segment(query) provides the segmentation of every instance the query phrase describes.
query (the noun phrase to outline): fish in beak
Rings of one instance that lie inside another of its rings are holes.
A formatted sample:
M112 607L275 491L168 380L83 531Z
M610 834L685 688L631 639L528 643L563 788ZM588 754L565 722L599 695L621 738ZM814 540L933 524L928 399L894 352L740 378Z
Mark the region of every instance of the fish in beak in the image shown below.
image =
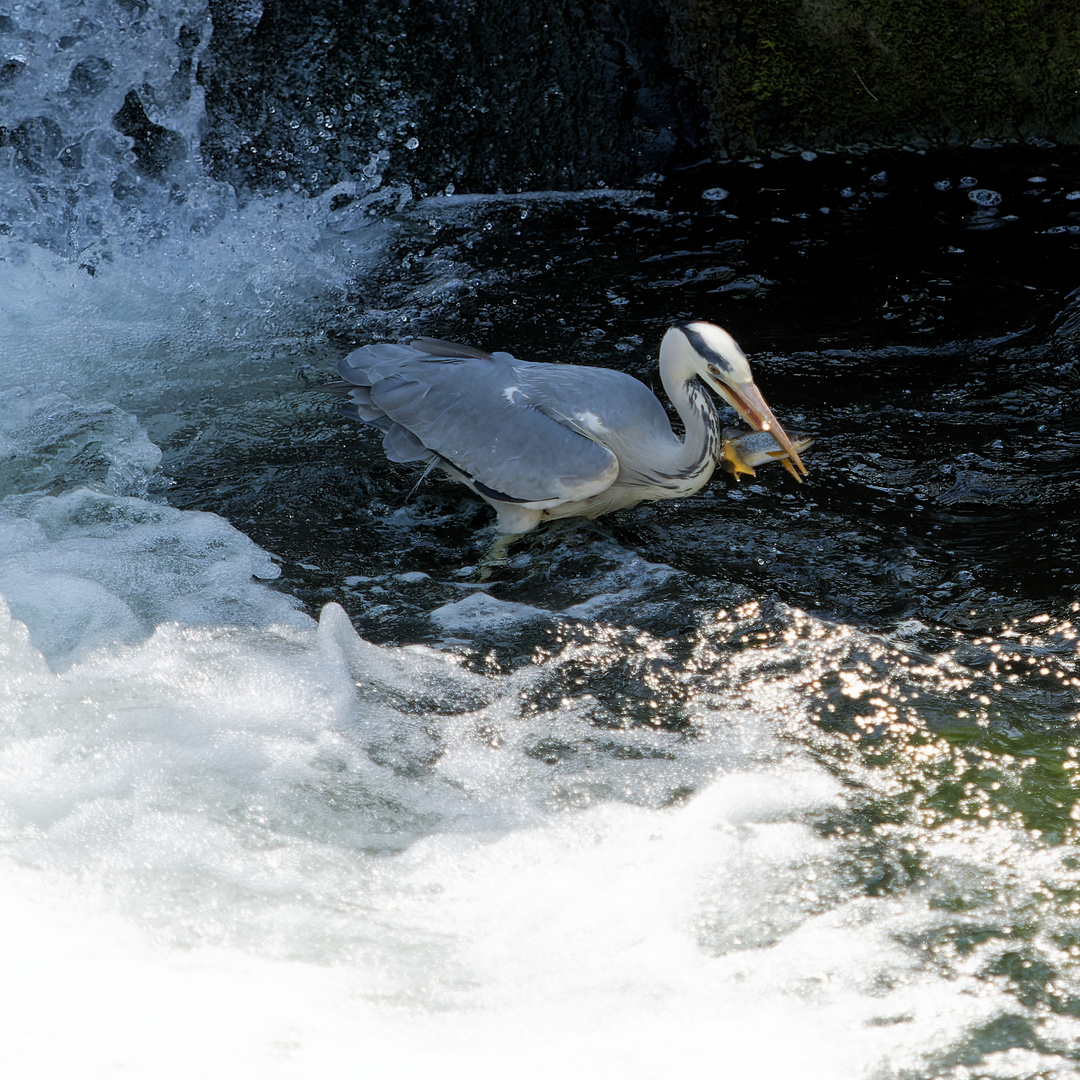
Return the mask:
M790 462L790 458L771 433L766 431L742 431L736 428L724 428L720 464L722 469L730 474L738 481L742 475L756 476L756 469L766 464ZM801 453L814 443L814 437L804 432L793 431L789 437L797 452Z
M726 381L710 372L707 378L710 384L739 414L755 431L769 432L787 455L781 462L787 470L800 483L807 471L794 445L777 420L753 381L736 383Z

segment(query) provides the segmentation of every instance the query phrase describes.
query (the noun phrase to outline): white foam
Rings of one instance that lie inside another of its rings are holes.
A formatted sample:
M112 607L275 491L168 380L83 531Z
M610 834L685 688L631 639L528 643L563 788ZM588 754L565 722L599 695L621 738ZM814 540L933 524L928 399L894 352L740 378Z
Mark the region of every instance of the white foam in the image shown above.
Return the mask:
M82 488L58 496L14 495L0 502L0 591L17 617L29 626L32 641L56 665L70 664L100 646L136 643L161 623L258 625L274 622L296 622L295 600L251 582L253 577L269 581L280 573L268 555L217 515L184 511L142 499L114 496Z
M986 958L928 957L914 944L942 919L919 893L874 900L848 885L845 845L815 832L810 819L845 808L845 787L806 756L778 752L766 719L777 703L698 716L699 738L670 759L664 732L589 730L586 700L538 713L526 704L544 669L485 679L430 649L379 649L358 639L342 609L330 605L318 624L194 627L165 622L137 644L97 650L57 674L36 651L25 628L0 611L0 770L5 976L21 988L4 1054L34 1077L79 1061L78 1075L105 1075L121 1063L138 1076L300 1077L361 1059L374 1073L545 1077L558 1067L638 1078L661 1076L675 1057L689 1067L766 1077L869 1077L879 1065L918 1071L924 1058L1011 1007L1005 989L981 977ZM937 849L950 874L983 876L1001 853L1001 836ZM621 800L678 782L697 787L696 797L661 808L656 799ZM552 766L531 752L538 738L576 744L575 755ZM1036 879L1046 872L1019 850L1014 863ZM659 754L610 754L604 740Z
M530 605L500 600L485 592L477 591L463 599L439 606L430 613L430 618L445 629L460 632L476 632L483 629L508 627L550 617L549 613Z
M737 966L710 964L694 946L695 899L701 872L737 839L714 831L724 821L695 804L661 818L629 807L610 807L497 836L445 832L420 841L395 862L376 867L354 854L352 867L340 860L341 847L308 843L286 828L272 845L257 844L255 822L234 816L237 845L227 834L206 838L208 825L228 820L191 797L172 807L178 825L168 826L166 787L191 783L200 744L214 747L202 766L220 777L204 794L243 809L221 779L267 770L278 786L293 786L282 741L292 733L320 737L295 690L272 716L267 693L258 710L242 708L269 674L250 651L230 652L231 664L192 686L195 669L206 673L208 637L188 634L184 641L150 643L121 662L81 672L80 692L98 696L115 679L114 704L142 699L124 721L86 746L88 760L101 753L125 761L126 771L95 765L96 792L77 762L43 780L92 807L13 805L23 824L51 833L48 846L82 859L88 875L124 892L123 876L139 877L163 907L161 928L172 935L191 914L186 892L198 882L199 864L211 859L241 888L222 892L214 916L243 939L246 925L267 916L250 898L252 888L285 909L280 931L295 938L310 916L284 901L294 889L339 925L391 942L381 959L327 935L317 963L272 958L274 927L256 953L202 946L186 952L154 944L66 881L7 869L3 894L5 969L22 987L5 1034L4 1059L18 1076L36 1076L71 1065L80 1076L97 1076L122 1066L134 1074L173 1077L199 1067L210 1076L300 1076L360 1054L368 1069L415 1077L436 1066L448 1074L541 1076L568 1057L583 1069L614 1069L629 1077L651 1076L676 1049L684 1061L709 1062L721 1048L729 1067L766 1075L838 1076L852 1062L850 1043L809 1039L823 1018L815 1002L792 1002L747 958ZM264 753L231 751L223 734L265 734ZM171 686L177 710L146 725L158 699L153 684ZM173 659L166 678L147 662L152 655ZM310 662L319 662L313 642L292 638ZM146 862L173 872L154 884ZM105 816L96 834L87 819L93 807ZM289 871L290 847L298 844L304 857ZM274 688L297 685L295 666ZM75 718L75 740L84 740L88 729ZM200 662L176 665L186 648ZM164 759L131 753L142 744ZM3 790L13 790L9 757ZM332 639L345 633L337 615ZM38 679L58 681L39 666ZM781 987L798 977L787 969Z

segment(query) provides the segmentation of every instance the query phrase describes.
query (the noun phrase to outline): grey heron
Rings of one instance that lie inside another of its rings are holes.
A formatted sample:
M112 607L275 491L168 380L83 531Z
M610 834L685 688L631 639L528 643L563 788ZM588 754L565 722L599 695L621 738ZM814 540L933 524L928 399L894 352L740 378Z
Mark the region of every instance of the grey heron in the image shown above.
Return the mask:
M578 515L591 518L644 501L683 497L696 492L709 480L720 459L724 432L708 386L756 430L769 432L787 455L783 463L798 481L807 469L754 383L746 356L725 329L697 320L672 326L662 340L658 363L661 382L683 425L684 438L677 437L659 400L641 381L626 373L594 367L522 361L505 352L491 352L430 338L414 338L406 344L372 344L356 349L338 363L341 382L333 384L346 398L341 407L346 416L381 428L386 456L393 462L424 462L441 468L495 508L499 533L526 534L544 520Z

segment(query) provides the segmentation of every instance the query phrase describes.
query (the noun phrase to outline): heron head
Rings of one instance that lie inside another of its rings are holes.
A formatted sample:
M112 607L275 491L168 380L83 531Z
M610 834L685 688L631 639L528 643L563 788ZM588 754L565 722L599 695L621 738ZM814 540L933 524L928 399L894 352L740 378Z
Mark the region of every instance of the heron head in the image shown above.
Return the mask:
M661 345L661 356L668 355L687 372L687 377L697 376L733 407L753 429L770 432L788 455L783 464L793 476L800 481L807 471L791 442L754 383L748 360L736 341L725 330L711 323L696 321L679 324L667 331Z

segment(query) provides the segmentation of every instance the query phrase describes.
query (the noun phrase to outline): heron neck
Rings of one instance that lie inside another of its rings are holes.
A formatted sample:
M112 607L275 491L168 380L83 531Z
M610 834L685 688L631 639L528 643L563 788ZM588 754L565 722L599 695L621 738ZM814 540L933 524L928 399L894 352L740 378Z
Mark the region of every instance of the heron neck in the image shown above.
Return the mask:
M696 481L690 490L695 490L708 481L717 463L721 441L719 415L711 396L696 377L696 372L689 366L670 359L662 354L660 362L660 373L663 386L683 425L684 436L675 466L679 474Z

